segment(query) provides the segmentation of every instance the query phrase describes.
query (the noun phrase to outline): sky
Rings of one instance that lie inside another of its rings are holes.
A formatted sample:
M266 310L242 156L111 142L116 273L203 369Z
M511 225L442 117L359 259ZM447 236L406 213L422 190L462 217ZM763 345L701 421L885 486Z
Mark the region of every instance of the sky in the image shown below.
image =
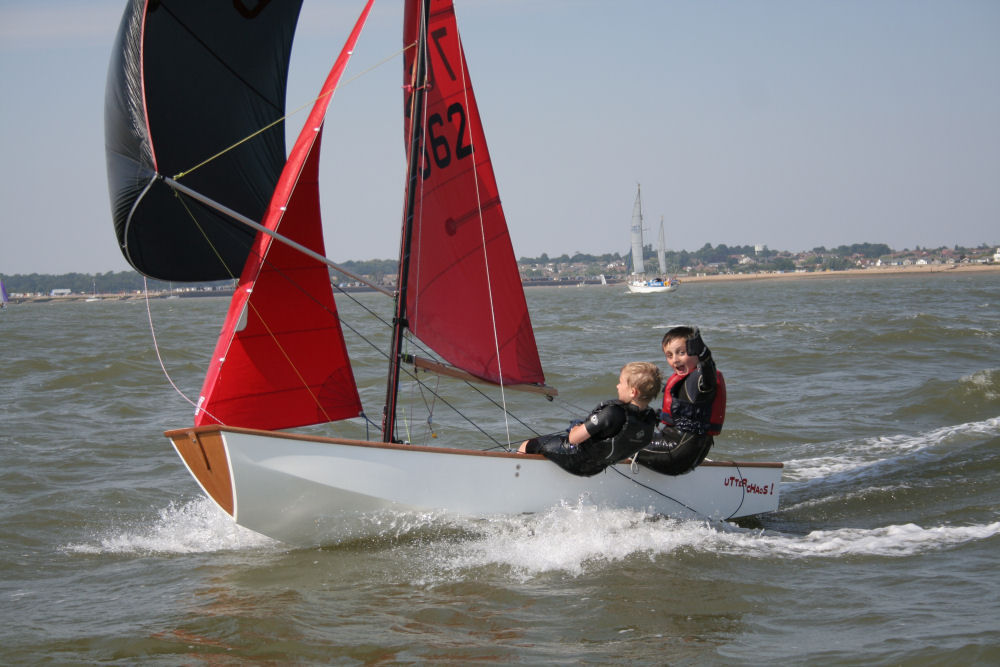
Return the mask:
M1000 3L993 0L695 1L659 0L455 0L457 15L516 256L627 253L635 187L641 183L647 243L654 243L662 217L669 249L697 250L706 244L751 245L794 251L866 242L901 248L1000 245ZM103 105L107 63L125 0L0 0L0 274L122 271L129 268L117 248L108 202L103 141ZM328 256L335 261L397 257L404 179L400 59L402 0L378 0L327 117L321 167L323 214ZM305 0L291 62L287 108L309 104L363 6L363 0ZM301 112L288 123L292 137L305 118Z

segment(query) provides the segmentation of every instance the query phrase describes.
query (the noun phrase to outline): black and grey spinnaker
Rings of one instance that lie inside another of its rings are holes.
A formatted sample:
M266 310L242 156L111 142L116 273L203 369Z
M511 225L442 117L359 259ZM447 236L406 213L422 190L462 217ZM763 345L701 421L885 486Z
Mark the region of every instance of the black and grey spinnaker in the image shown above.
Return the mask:
M256 232L168 187L157 175L175 177L185 172L183 184L253 220L261 220L286 159L283 123L267 126L283 117L287 76L292 40L301 4L298 0L214 2L199 0L132 0L124 12L108 73L105 104L105 135L109 186L115 233L126 260L142 274L163 280L196 281L238 277Z

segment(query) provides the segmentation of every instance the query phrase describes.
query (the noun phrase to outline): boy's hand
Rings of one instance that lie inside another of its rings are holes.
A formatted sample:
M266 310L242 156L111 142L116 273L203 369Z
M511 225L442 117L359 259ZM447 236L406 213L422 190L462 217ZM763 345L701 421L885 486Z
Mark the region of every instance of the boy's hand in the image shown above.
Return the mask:
M686 339L686 350L688 355L698 357L699 361L703 361L710 356L710 352L702 339L699 327L693 327L694 333Z

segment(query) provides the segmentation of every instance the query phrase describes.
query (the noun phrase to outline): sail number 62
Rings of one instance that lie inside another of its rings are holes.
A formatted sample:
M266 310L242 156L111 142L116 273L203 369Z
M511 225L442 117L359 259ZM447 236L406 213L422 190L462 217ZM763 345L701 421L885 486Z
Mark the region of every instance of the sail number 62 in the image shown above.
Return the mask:
M440 113L429 114L427 121L427 139L424 144L424 150L425 156L422 177L426 180L431 172L431 160L440 169L445 169L450 165L454 155L455 159L462 159L472 154L472 147L464 141L467 124L465 109L460 102L455 102L447 108L447 124ZM452 139L449 127L456 129ZM454 127L457 119L457 128Z

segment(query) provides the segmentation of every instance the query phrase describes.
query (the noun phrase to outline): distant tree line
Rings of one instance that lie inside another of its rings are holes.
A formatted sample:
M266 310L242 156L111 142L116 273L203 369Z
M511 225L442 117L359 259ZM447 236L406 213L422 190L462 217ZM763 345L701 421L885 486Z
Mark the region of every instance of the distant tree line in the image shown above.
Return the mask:
M673 262L684 266L692 264L724 264L739 256L758 256L756 247L751 245L733 246L722 244L713 247L711 243L706 243L701 249L691 252L683 250L677 251L668 251L664 254L668 266ZM609 264L626 261L629 253L624 254L616 253L593 255L578 253L571 256L566 254L556 257L551 257L545 253L536 258L523 257L518 260L521 264L534 265L578 263L598 263ZM860 255L872 259L892 254L892 249L886 244L861 243L863 244L844 245L828 250L823 246L815 248L810 252L819 255L831 255L841 257ZM651 259L656 264L656 253L650 243L644 246L644 262L648 264ZM787 255L787 251L771 251L765 246L759 256L766 257L770 256Z
M398 261L394 259L371 259L373 260L356 261L352 260L336 263L340 266L354 274L360 276L369 276L375 284L381 283L384 276L394 276L398 274ZM341 282L352 282L350 278L342 275L334 271L334 276Z
M792 271L801 266L814 270L841 270L853 268L857 258L877 259L898 254L886 244L865 242L828 249L822 246L794 255L787 251L777 251L764 247L719 244L714 246L707 242L701 249L691 252L683 250L665 252L665 267L660 267L651 243L645 246L643 256L647 273L677 273L688 267L704 265L716 265L728 271ZM630 252L599 255L577 254L552 257L544 253L537 258L521 257L518 263L532 267L528 272L529 277L541 277L545 275L541 268L550 264L589 264L586 275L604 273L609 265L628 262ZM973 249L955 246L951 256L962 260L968 255L985 252L993 246L985 244ZM915 253L941 254L949 251L944 247L933 250L917 246ZM742 257L751 257L755 261L745 268L739 264ZM910 253L909 249L904 249L902 253Z
M534 265L544 265L552 263L566 264L569 263L602 263L607 264L624 261L627 257L628 253L624 256L618 253L609 253L601 255L594 255L582 253L577 253L571 256L566 254L556 257L551 257L546 253L542 253L538 258L521 257L517 262L521 264ZM647 250L652 246L646 246Z
M701 249L691 252L685 250L673 251L669 250L665 252L665 267L659 267L657 255L651 243L644 246L643 259L647 273L678 273L683 267L702 264L720 264L735 265L741 255L753 256L756 252L754 246L730 246L723 244L714 247L707 242ZM563 264L580 263L593 265L592 274L606 272L604 267L618 263L626 265L629 261L630 252L595 255L579 253L572 256L565 254L558 257L550 257L544 253L537 258L523 257L518 260L520 264L539 267L551 264ZM794 266L789 259L789 265Z
M849 257L857 255L871 259L876 259L887 255L891 255L893 251L888 245L884 244L861 243L863 244L841 245L836 248L828 250L822 246L813 249L812 252L818 255L834 255L840 257Z

